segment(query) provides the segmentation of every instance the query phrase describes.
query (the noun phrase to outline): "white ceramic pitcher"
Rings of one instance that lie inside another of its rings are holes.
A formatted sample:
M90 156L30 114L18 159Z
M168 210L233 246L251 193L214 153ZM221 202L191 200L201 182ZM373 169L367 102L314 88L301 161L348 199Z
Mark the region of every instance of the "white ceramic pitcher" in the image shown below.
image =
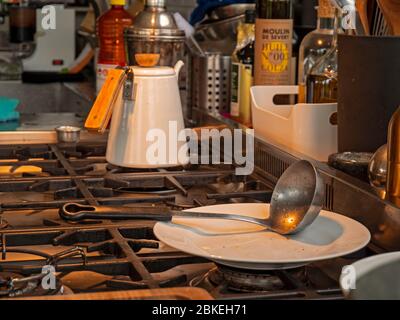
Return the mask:
M181 60L173 67L131 67L122 88L118 94L114 107L108 143L106 158L109 163L122 167L137 168L159 168L186 165L189 161L186 141L184 135L184 123L181 100L179 91L178 80L179 73L184 64Z

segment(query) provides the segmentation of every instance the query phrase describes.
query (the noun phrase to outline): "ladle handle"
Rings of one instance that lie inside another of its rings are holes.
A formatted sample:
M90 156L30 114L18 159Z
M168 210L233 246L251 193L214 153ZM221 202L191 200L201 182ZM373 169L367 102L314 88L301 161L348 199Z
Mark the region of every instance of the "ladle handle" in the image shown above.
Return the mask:
M268 228L268 223L266 219L259 219L251 217L231 214L179 211L173 211L166 208L138 207L98 206L91 206L72 203L63 206L60 210L60 216L64 219L69 221L96 220L139 220L143 219L159 221L171 221L173 217L179 217L215 219L222 219L246 222L264 226Z
M63 206L60 210L60 216L64 219L70 221L95 220L116 220L147 219L159 221L169 221L172 219L172 215L167 208L139 207L129 207L107 206L93 206L70 203Z

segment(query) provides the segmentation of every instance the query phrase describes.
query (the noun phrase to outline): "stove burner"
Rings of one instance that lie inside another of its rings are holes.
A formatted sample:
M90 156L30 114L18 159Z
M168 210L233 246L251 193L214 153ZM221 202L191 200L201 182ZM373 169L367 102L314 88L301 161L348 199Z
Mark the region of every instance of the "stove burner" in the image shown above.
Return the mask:
M42 286L40 275L27 277L17 273L4 271L5 272L0 272L0 298L15 298L26 297L41 296L58 295L62 295L73 294L73 291L69 288L63 285L59 279L56 279L55 287L47 289Z
M218 288L225 288L232 291L246 293L257 292L261 293L288 289L292 289L290 284L279 270L264 271L250 270L245 270L219 265L211 270L202 278L197 278L192 281L191 285L205 288L208 290ZM302 283L306 283L306 273L305 268L300 268L287 271L285 271Z

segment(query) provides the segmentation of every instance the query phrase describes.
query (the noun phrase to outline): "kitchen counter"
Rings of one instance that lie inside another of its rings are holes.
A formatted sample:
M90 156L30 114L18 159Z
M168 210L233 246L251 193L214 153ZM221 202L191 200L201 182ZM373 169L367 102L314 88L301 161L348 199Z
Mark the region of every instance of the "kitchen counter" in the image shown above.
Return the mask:
M43 131L52 130L56 127L62 125L82 126L84 120L89 112L95 97L95 93L93 85L87 82L79 83L63 83L39 84L29 84L18 82L2 82L0 86L0 96L19 100L19 105L17 109L20 114L20 119L19 124L15 123L14 130L19 131ZM0 131L8 131L11 123L0 124Z

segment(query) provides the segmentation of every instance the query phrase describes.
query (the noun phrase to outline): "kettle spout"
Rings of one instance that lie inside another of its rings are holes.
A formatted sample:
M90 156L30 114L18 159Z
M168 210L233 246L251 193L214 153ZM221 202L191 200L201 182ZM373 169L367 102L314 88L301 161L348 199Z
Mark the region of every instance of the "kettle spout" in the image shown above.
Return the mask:
M184 65L184 62L180 60L176 63L176 64L174 68L177 79L179 75L179 74L181 70Z

